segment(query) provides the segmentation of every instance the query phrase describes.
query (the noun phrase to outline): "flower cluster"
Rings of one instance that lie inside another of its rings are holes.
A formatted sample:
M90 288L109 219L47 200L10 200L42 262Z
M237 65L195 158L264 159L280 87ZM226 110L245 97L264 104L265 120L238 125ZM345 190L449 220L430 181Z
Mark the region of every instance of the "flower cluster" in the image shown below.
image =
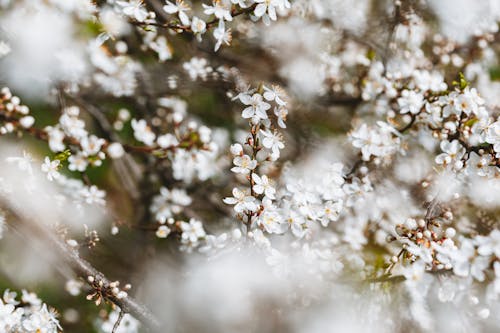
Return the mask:
M370 127L364 123L358 128L351 132L350 136L353 146L361 150L363 161L369 161L371 157L380 158L388 157L396 152L400 149L401 141L398 132L386 123L382 122L378 122L376 127Z
M5 134L10 133L14 131L18 128L23 129L28 129L32 127L35 123L35 119L30 114L30 110L26 105L22 105L19 97L12 94L9 88L5 87L0 90L0 112L2 116L0 120L2 124L0 128L0 134Z
M222 44L230 45L232 40L231 28L227 28L226 24L230 23L234 17L247 12L253 21L262 20L267 26L278 17L277 12L284 13L292 8L289 0L215 0L210 4L202 4L203 13L197 13L188 2L183 0L167 1L163 8L164 14L174 18L164 23L154 12L148 12L143 4L139 0L117 1L118 9L136 25L150 28L149 32L153 32L149 38L149 47L157 52L161 61L168 59L171 56L161 56L160 48L169 54L169 47L164 36L158 36L157 28L169 29L175 32L190 32L199 40L213 27L212 35L215 40L214 50L218 51ZM201 18L202 14L208 18Z
M85 122L79 118L80 112L80 107L72 106L64 109L58 123L54 126L48 126L44 129L47 136L50 149L56 153L65 151L70 144L73 151L68 158L69 165L68 168L72 171L84 172L90 166L101 166L106 156L104 149L106 142L105 140L89 133L85 128ZM59 163L55 161L46 161L47 166L46 170L57 169Z
M3 298L0 301L0 329L5 332L57 332L61 330L57 317L57 313L54 309L50 308L38 298L36 294L23 290L20 300L17 297L17 293L6 289L3 294Z
M274 162L280 157L280 153L284 146L282 135L278 132L278 128L284 128L287 113L285 93L278 87L271 88L263 86L260 93L252 89L239 93L236 98L246 106L242 112L242 118L249 120L250 132L243 143L236 143L231 146L231 152L234 157L232 172L246 178L249 184L248 188L241 188L235 187L232 192L233 196L223 199L226 204L234 205L234 209L239 219L245 220L248 230L254 228L254 221L260 226L264 217L263 212L272 211L276 191L273 182L264 174L259 175L259 167L270 162ZM274 103L272 115L268 114L272 107L270 103Z
M182 213L183 207L191 205L192 200L183 189L172 188L172 190L162 187L159 194L153 198L150 208L151 213L154 215L156 221L159 225L156 236L160 238L165 238L170 234L171 230L166 224L171 225L175 223L174 217Z

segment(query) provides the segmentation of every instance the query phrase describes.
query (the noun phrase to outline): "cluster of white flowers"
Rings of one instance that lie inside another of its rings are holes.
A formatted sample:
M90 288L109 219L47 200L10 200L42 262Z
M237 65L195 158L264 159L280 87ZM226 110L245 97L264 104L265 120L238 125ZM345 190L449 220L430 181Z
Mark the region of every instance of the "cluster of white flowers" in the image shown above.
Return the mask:
M363 99L374 103L377 114L385 115L387 123L383 126L389 134L384 138L367 131L367 125L363 124L351 134L355 146L362 149L363 159L369 161L371 155L379 156L391 153L396 149L386 149L385 153L379 148L395 140L400 144L404 134L408 131L418 134L418 140L424 148L432 152L439 146L440 152L435 159L436 163L449 170L462 171L469 175L494 176L498 171L496 144L498 137L495 115L475 88L470 88L466 78L461 73L450 92L444 80L446 67L427 70L430 59L425 57L421 47L428 30L418 18L411 16L412 24L400 29L414 29L409 34L416 35L415 43L408 45L404 38L399 42L404 45L385 66L380 62L373 62L369 70L363 89ZM449 55L453 50L433 50L438 54L445 51ZM434 41L438 44L442 42L442 36ZM457 62L456 67L463 67L463 63ZM414 50L406 53L405 47Z
M30 112L29 108L25 105L22 105L19 97L12 94L9 88L5 87L0 90L0 111L3 115L2 119L2 124L0 127L0 134L5 134L14 132L17 128L24 129L28 129L34 125L35 119L29 114Z
M399 150L401 142L398 132L386 123L382 122L378 122L376 127L370 127L364 123L359 126L360 127L351 132L350 136L353 146L361 150L363 160L368 161L370 160L371 156L382 158L392 155Z
M160 238L165 238L170 234L172 225L175 223L174 217L182 213L183 207L191 205L192 199L187 195L186 190L174 188L170 190L164 187L162 187L159 194L153 198L150 208L151 213L154 215L156 221L159 225L156 236Z
M52 151L57 153L62 152L68 149L68 145L75 147L73 152L68 158L69 165L68 168L72 171L85 172L89 166L101 166L107 154L103 151L106 146L110 147L105 140L89 133L85 128L85 122L79 118L80 108L73 106L64 109L57 125L44 127L45 132L48 137L49 146ZM60 164L56 161L49 161L46 159L45 173L49 170L57 170ZM117 144L116 142L110 152L116 152ZM113 157L119 157L119 154L108 154Z
M245 220L248 230L261 224L262 219L267 215L271 221L272 217L268 214L273 210L276 191L273 182L265 175L259 175L259 166L269 162L275 162L280 156L280 152L284 147L283 139L277 128L285 128L284 120L287 113L285 96L283 91L277 87L270 88L263 86L261 92L256 92L254 89L239 93L235 98L239 99L245 106L242 115L243 119L248 119L251 127L250 132L242 143L236 143L231 146L231 152L234 157L233 162L234 166L231 171L247 179L250 187L241 189L236 186L232 192L233 196L223 199L226 204L234 205L234 210L240 220ZM274 103L273 114L267 114L273 105L269 104Z
M140 64L130 57L126 55L127 47L126 43L116 43L115 50L111 51L102 43L106 41L98 39L89 44L90 61L95 68L93 76L94 81L101 86L103 90L117 97L134 95L137 85L137 80L136 76L140 69Z
M145 6L141 1L135 0L117 1L118 8L122 13L140 27L146 26L151 32L149 40L149 47L157 52L161 61L171 58L170 50L165 37L157 35L157 27L164 28L179 32L187 31L193 34L197 37L198 41L202 41L202 36L212 27L214 27L212 34L216 42L214 47L214 51L218 51L222 44L231 45L232 37L231 29L226 27L226 22L233 22L233 17L244 13L248 13L251 19L255 21L261 20L267 25L277 20L277 12L284 13L291 9L291 3L287 0L215 0L210 4L202 3L203 14L209 17L206 19L201 19L202 13L197 13L187 1L182 0L166 1L166 5L163 6L163 10L166 14L174 16L171 21L162 22L154 12L148 12ZM162 56L158 48L163 49L169 56Z
M58 332L61 328L57 319L57 312L50 308L38 298L36 294L22 290L21 298L17 300L17 293L6 289L3 294L3 297L0 301L0 329L4 332L21 332L30 333L41 332L54 333Z

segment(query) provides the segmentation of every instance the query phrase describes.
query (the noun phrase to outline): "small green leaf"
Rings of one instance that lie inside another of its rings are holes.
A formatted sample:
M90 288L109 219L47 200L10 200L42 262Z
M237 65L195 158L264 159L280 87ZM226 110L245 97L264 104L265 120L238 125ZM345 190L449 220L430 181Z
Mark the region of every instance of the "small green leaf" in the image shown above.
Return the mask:
M459 74L459 81L453 81L452 84L460 88L460 90L464 90L468 85L469 87L469 83L465 78L464 74L461 71Z
M54 160L59 160L61 163L67 160L71 155L71 151L68 149L55 155Z

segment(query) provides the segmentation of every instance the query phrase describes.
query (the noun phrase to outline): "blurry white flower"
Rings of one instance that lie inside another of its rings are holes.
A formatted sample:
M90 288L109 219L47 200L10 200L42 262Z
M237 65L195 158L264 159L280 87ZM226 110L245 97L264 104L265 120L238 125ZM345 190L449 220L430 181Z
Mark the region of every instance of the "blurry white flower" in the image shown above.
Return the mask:
M114 143L109 144L107 148L107 152L110 157L114 159L117 159L122 157L125 153L125 151L123 147L120 143L116 142L112 142Z
M50 182L51 181L60 177L59 169L60 165L60 160L55 160L51 161L49 157L45 157L44 162L41 166L41 170L45 173L47 174L47 178Z
M213 35L217 42L216 43L214 47L214 52L218 51L218 50L222 44L230 45L230 44L232 40L232 36L231 29L225 29L225 25L223 20L220 20L218 25L216 29L214 29L213 34Z
M21 157L7 157L6 160L9 163L16 163L18 168L22 171L26 171L30 174L32 174L32 169L31 164L32 164L34 160L31 155L25 151L23 151L23 156Z
M186 26L190 26L190 20L186 13L184 12L189 11L190 11L190 6L187 4L182 0L175 0L175 4L170 1L166 0L166 4L163 8L164 11L170 14L173 14L178 13L179 18L182 24Z
M87 204L93 204L104 205L105 203L104 196L105 198L105 193L103 190L99 190L96 185L92 185L89 187L84 187L80 192L82 196Z
M84 154L80 153L75 154L77 155L73 155L69 156L68 160L69 164L68 169L72 171L84 172L87 169L88 163L87 157Z
M182 232L181 237L182 242L184 243L193 245L197 244L200 239L205 237L206 235L205 231L204 231L202 222L192 218L187 222L181 221L180 227Z
M153 145L156 136L149 125L147 124L146 120L142 119L138 120L132 118L131 125L134 131L134 137L139 141L149 146Z
M142 0L131 0L127 1L117 1L116 3L123 8L122 9L122 10L124 14L128 16L133 18L139 22L143 22L148 16L148 12L146 11L142 2Z
M79 280L71 279L67 281L65 285L65 288L68 293L73 296L77 296L81 293L81 289L83 286L83 281Z
M204 13L207 15L213 15L220 20L223 21L223 20L232 21L232 18L229 7L222 1L217 0L212 2L214 3L210 6L205 4L202 4L202 5L204 9Z
M171 230L171 229L164 225L163 225L159 227L156 232L156 236L159 238L165 238L170 234Z
M194 34L202 34L206 32L206 22L196 16L194 16L191 23L191 30L192 30Z
M403 90L400 97L397 101L400 108L400 113L404 114L407 113L415 114L419 113L422 108L424 104L424 98L422 94L411 90Z

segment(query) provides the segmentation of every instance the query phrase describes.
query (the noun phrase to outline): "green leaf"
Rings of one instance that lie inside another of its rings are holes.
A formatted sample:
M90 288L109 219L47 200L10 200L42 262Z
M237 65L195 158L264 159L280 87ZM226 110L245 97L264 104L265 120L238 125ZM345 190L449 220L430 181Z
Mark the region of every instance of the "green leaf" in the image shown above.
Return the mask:
M460 90L464 90L468 85L469 87L469 83L465 78L464 74L461 71L459 74L459 81L453 81L452 84L460 88Z
M55 155L54 160L58 160L62 163L61 164L68 159L71 155L71 151L68 149Z

